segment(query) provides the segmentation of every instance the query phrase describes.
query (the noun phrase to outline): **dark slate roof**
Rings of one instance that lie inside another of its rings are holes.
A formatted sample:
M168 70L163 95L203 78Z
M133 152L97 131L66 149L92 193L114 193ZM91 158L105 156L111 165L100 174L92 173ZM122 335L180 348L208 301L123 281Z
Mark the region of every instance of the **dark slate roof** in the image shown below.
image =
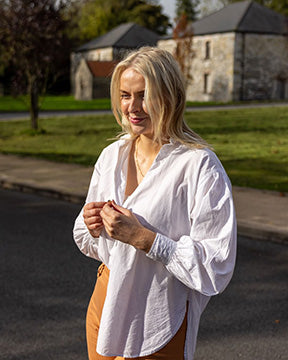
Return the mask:
M285 21L285 16L255 2L251 1L243 1L239 2L233 3L216 12L197 21L193 25L195 35L201 35L215 33L232 32L255 33L278 34L282 34L287 33L287 17Z
M250 1L242 1L240 2L233 3L193 23L194 35L203 35L207 34L231 32L252 33L275 34L288 34L288 18L256 2ZM170 37L162 37L162 39L172 38Z
M280 34L287 34L288 18L283 15L272 10L255 2L251 2L248 10L240 22L237 30L240 32L253 32L257 33Z
M78 52L97 49L110 47L117 48L136 48L147 45L155 46L160 37L158 34L139 25L134 23L126 23L119 26L113 29L109 32L101 36L96 38L89 42L83 45L76 50Z

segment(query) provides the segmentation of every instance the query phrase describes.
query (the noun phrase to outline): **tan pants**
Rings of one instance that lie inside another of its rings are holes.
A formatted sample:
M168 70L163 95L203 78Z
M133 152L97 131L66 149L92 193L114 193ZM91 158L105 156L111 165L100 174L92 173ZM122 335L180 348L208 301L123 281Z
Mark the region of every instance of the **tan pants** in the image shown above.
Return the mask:
M96 351L96 347L99 327L103 305L104 305L109 277L109 269L103 264L101 264L98 269L97 280L94 291L90 300L87 312L86 323L86 334L88 353L89 360L124 360L127 359L119 356L115 357L108 357L99 355ZM172 360L184 360L184 348L187 325L187 316L186 316L179 330L170 342L158 352L148 356L133 358L132 360Z

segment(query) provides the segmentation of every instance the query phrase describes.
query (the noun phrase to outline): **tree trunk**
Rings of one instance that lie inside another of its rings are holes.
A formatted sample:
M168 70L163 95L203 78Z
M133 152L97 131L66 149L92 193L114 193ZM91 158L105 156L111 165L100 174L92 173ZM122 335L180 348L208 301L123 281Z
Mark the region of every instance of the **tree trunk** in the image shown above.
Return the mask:
M39 105L39 95L38 91L37 82L35 81L33 81L30 86L30 95L29 93L30 99L30 115L31 125L32 129L36 130L38 129L38 125Z

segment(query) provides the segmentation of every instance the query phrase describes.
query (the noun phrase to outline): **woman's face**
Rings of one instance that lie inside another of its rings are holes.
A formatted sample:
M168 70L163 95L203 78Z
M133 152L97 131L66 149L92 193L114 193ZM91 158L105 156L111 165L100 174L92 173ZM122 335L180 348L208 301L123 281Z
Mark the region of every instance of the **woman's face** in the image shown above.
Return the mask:
M132 68L127 68L122 74L120 80L120 87L121 109L123 113L126 117L130 124L132 130L134 134L139 135L143 134L149 137L153 137L153 130L151 120L146 108L144 101L145 81L144 77Z

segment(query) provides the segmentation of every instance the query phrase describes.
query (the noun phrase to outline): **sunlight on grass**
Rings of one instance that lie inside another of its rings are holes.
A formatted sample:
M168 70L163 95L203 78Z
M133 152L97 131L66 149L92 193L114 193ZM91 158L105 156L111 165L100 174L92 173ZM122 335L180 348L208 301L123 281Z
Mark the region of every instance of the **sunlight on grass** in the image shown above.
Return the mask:
M190 127L202 136L212 145L223 164L231 180L233 185L250 187L288 192L288 108L266 108L264 109L250 109L198 112L192 112L186 113L185 117ZM40 129L37 133L29 131L29 121L0 122L0 152L40 157L56 161L69 162L92 166L95 162L103 148L109 144L121 130L112 115L103 115L99 116L67 117L43 119L39 121Z
M75 100L73 96L46 96L40 97L39 106L41 111L57 110L61 111L66 110L109 110L111 107L110 99L97 99L85 101ZM29 100L27 96L20 96L16 97L8 96L0 96L0 111L7 112L16 112L20 111L27 112L29 108Z

